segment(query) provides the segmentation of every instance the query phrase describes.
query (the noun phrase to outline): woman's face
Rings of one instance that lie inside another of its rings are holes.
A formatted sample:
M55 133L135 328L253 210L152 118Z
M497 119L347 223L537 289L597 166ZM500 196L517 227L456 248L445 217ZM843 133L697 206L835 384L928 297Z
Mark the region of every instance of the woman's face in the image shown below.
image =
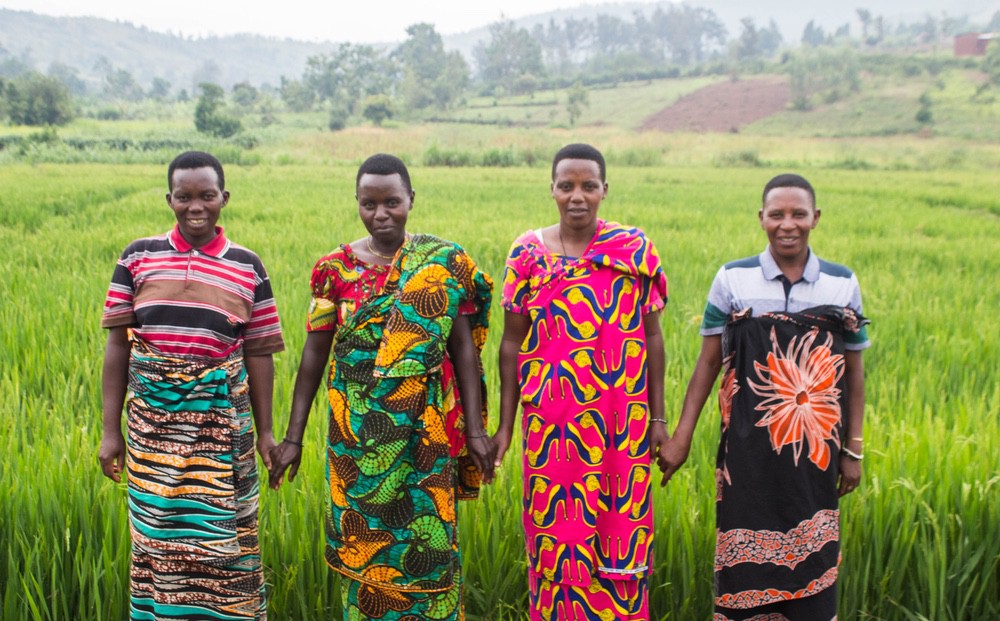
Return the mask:
M607 193L608 184L601 179L599 165L595 161L583 159L563 159L557 164L551 190L559 211L561 224L573 229L586 230L596 226L598 208Z
M199 248L213 239L216 234L215 228L221 211L229 199L229 192L220 189L217 172L211 166L192 169L177 169L173 173L170 191L166 196L167 203L174 212L181 234L192 246Z
M413 191L408 191L399 174L387 175L363 174L358 183L357 196L359 216L372 238L385 246L397 246L405 236L405 227L408 215L413 203Z
M820 216L820 211L816 209L807 190L796 187L777 187L768 192L759 216L760 223L767 235L772 254L779 262L804 263L808 256L808 243L811 230L815 228Z

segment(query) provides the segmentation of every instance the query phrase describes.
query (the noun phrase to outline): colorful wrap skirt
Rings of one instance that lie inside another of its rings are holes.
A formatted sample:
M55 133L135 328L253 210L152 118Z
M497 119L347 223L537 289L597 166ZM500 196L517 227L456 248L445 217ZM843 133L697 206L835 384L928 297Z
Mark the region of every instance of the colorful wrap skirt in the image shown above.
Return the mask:
M848 401L845 373L845 334L858 331L867 321L846 307L820 306L797 313L767 313L752 318L750 309L731 315L723 336L723 377L719 393L722 429L717 465L717 535L715 561L715 621L751 619L802 619L827 621L836 616L836 585L840 555L839 509L838 504L839 450L843 443L842 409Z
M266 619L263 577L258 544L258 509L259 487L246 371L241 352L224 359L165 357L134 338L129 368L129 388L132 394L127 403L127 466L128 506L132 544L130 616L132 620L209 620Z

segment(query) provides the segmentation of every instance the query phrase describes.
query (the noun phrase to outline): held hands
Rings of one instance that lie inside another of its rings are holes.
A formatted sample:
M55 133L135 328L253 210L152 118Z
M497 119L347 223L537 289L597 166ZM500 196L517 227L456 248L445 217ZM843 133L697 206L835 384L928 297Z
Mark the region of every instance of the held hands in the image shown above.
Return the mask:
M466 444L469 454L475 465L482 473L484 483L488 484L493 481L497 456L497 446L492 438L485 431L481 431L476 434L470 435L466 434Z
M661 447L657 455L657 463L662 473L661 486L665 486L669 482L673 475L685 462L689 454L690 446L690 439L680 437L680 434L675 433L675 435L667 440Z
M270 471L272 467L272 461L271 454L276 446L275 438L272 432L259 433L256 443L257 450L261 457L264 464L268 471Z
M121 482L121 473L123 472L125 463L125 443L124 438L120 430L110 432L105 432L102 437L98 456L103 475L117 483Z
M495 457L493 463L494 469L498 469L500 467L504 457L510 446L512 433L511 429L506 430L501 427L497 430L492 439L496 449Z
M269 485L274 491L280 488L284 475L287 469L289 484L293 481L297 474L301 460L302 448L301 444L286 439L270 450Z

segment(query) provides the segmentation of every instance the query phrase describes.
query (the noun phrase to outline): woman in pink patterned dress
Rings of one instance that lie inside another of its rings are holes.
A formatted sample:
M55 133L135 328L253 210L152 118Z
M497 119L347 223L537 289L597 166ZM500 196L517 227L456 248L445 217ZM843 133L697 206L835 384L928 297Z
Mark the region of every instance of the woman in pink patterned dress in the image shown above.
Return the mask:
M511 441L519 401L523 409L523 522L529 566L530 612L531 619L649 619L647 586L653 539L650 461L667 439L663 412L664 353L659 314L667 300L667 282L656 251L640 229L598 219L597 209L606 195L605 164L600 152L588 145L576 144L562 148L553 160L551 192L559 212L559 223L521 235L508 254L503 284L504 330L500 351L501 385L501 418L496 437L499 464Z

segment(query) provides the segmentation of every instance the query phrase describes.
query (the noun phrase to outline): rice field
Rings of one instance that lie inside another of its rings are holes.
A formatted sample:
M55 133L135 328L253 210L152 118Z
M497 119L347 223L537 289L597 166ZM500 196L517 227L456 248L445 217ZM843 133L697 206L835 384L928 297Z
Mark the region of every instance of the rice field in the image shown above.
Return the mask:
M1000 618L1000 328L1000 245L1000 208L996 171L856 171L806 166L798 169L814 182L824 214L811 242L821 256L851 266L859 275L874 345L867 353L866 457L862 487L842 502L843 557L839 590L841 619L972 620ZM166 231L174 220L164 201L165 165L11 165L0 167L0 415L0 618L9 620L126 619L129 545L125 488L102 478L96 457L100 428L100 374L105 334L98 326L103 298L116 258L130 239ZM761 186L777 169L706 166L612 166L602 216L642 226L658 246L670 280L670 302L662 318L667 355L666 412L675 420L699 346L698 326L710 280L720 263L759 252L767 242L755 219ZM353 202L353 166L291 164L226 168L232 198L220 221L232 239L257 251L271 273L288 348L276 357L275 429L284 430L304 328L310 268L319 255L363 233ZM408 229L432 232L462 243L486 270L499 279L506 249L518 233L556 221L545 166L496 169L410 169L417 194ZM305 440L305 459L298 479L278 492L262 491L261 536L271 619L339 619L339 589L322 556L325 410L318 399ZM705 619L711 617L714 528L714 459L718 434L717 410L710 404L703 415L688 463L654 499L657 529L650 605L656 619ZM468 614L471 619L521 619L526 611L526 572L521 534L519 454L512 449L494 485L460 511ZM498 390L496 355L503 313L495 306L487 354L487 375L494 403Z

